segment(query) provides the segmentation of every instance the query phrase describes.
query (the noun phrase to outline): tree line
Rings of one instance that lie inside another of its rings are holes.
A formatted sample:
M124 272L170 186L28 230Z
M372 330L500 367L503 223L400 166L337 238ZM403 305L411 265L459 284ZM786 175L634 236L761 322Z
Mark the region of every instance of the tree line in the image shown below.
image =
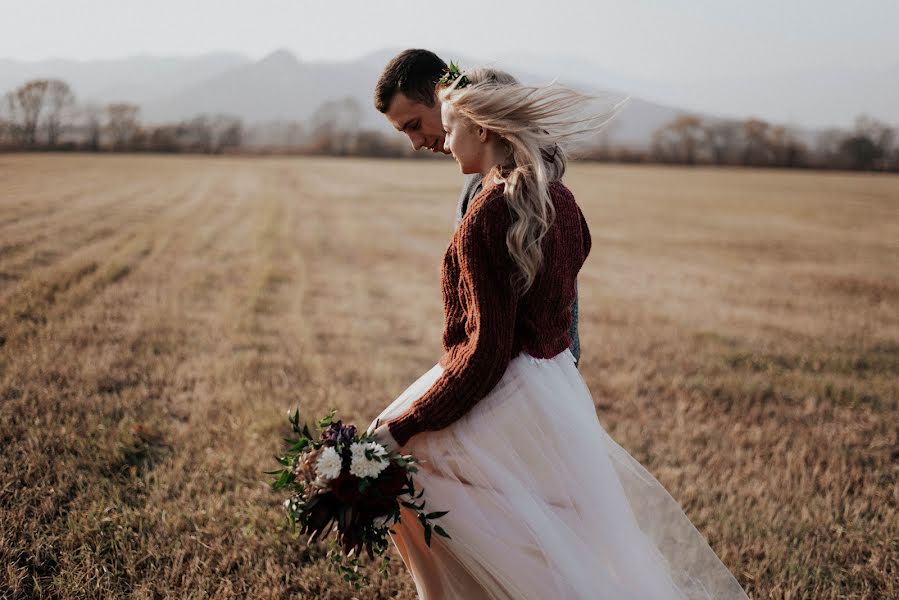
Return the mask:
M306 122L278 121L245 125L239 117L225 114L203 114L175 123L149 125L141 122L139 106L128 102L116 102L103 105L93 102L79 103L68 83L58 79L34 79L5 94L0 105L0 149L11 151L36 151L40 150L225 153L282 153L390 157L423 157L422 153L414 153L402 137L363 127L363 107L352 97L323 103ZM744 120L710 119L684 113L655 131L650 146L639 148L610 144L607 134L577 150L578 156L587 160L695 165L733 165L759 167L812 168L899 171L899 151L897 129L866 115L859 116L852 131L833 129L818 132L813 142L803 141L795 131L754 117Z
M650 151L652 160L659 162L687 164L737 165L761 167L802 167L865 170L899 170L899 146L895 145L896 129L869 116L859 116L852 131L833 129L818 132L811 144L804 143L791 128L772 124L757 118L750 118L743 121L723 120L704 120L698 116L687 114L678 117L655 132Z

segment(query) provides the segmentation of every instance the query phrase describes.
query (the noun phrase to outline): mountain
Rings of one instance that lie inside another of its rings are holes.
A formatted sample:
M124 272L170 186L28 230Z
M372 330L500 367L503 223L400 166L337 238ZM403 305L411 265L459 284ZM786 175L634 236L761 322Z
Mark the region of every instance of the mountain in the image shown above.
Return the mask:
M142 113L147 121L171 121L202 112L222 112L237 115L249 122L281 120L307 120L324 101L352 97L362 109L361 126L383 131L392 131L391 125L373 109L372 91L383 66L397 52L388 50L364 56L356 61L339 63L304 63L286 50L278 50L256 62L237 66L209 79L194 84L166 98L144 105ZM676 108L633 98L609 129L608 138L615 143L646 144L654 130L683 111ZM527 83L543 83L547 78L538 74L515 70L520 79ZM599 91L596 87L571 80L570 84L585 91ZM444 53L465 64L480 64L465 57ZM503 63L495 62L498 67L504 67Z
M851 128L858 114L866 113L886 122L899 125L899 63L892 57L853 67L835 66L783 70L779 72L752 73L751 66L736 64L731 75L687 80L678 78L664 81L656 81L637 78L607 68L588 58L561 57L520 53L506 56L503 60L516 71L527 70L540 74L548 80L557 77L606 89L624 91L646 100L688 108L693 112L733 119L755 116L800 130L804 128Z
M226 71L251 62L249 58L235 53L216 53L195 57L163 57L139 56L110 60L77 61L62 59L54 59L39 61L20 61L0 59L0 95L17 87L27 80L40 77L61 79L70 84L79 99L103 102L125 101L134 102L142 105L155 99L163 98L198 81L202 81Z
M376 70L359 62L337 63L304 63L287 50L278 50L255 62L234 67L208 79L196 81L175 93L143 106L143 116L150 121L172 121L203 112L222 112L237 115L249 122L289 119L306 120L325 101L349 96L358 99L363 107L371 106L371 94L378 75Z
M373 108L372 91L381 69L401 48L386 48L347 62L305 62L288 50L281 48L256 61L234 53L219 53L193 57L162 57L138 56L117 60L95 61L52 60L35 62L0 60L0 95L33 77L58 77L70 83L79 101L131 101L141 106L141 120L151 124L179 121L203 113L229 113L240 117L247 123L305 121L326 101L353 98L360 109L360 126L393 133L391 125ZM610 143L644 146L650 142L653 132L682 113L698 111L678 107L700 105L706 118L744 118L751 115L767 116L761 108L789 101L790 81L773 79L764 85L748 82L708 82L691 86L676 86L633 78L604 68L587 59L518 54L498 58L465 56L443 48L437 54L465 65L489 64L514 72L524 83L545 83L553 79L586 92L607 96L610 104L626 94L632 94L629 103L608 128L604 137ZM824 76L816 72L805 78L807 83L819 82L823 102L841 102L850 111L851 97L856 90L871 90L864 83L874 77L890 77L899 83L899 65L870 73L858 73L855 79ZM734 89L745 90L748 99L742 112L719 110ZM899 102L872 94L868 100L873 114L894 109ZM817 132L797 129L803 139L812 140ZM675 98L679 101L657 102L645 98Z
M690 82L671 92L668 97L679 103L688 103L700 110L715 110L726 105L730 114L752 114L788 124L801 123L809 127L839 127L850 128L859 114L866 113L899 127L899 62L873 62L854 68L839 67L803 69L738 77L718 78ZM834 119L834 115L842 115L840 119Z

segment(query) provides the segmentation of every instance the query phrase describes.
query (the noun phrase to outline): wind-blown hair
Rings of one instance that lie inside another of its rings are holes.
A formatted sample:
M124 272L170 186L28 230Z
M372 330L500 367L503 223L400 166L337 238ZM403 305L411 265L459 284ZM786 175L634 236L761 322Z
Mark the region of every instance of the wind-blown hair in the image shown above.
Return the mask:
M511 74L495 68L481 67L462 73L468 79L464 87L459 87L462 76L438 91L438 99L451 105L457 115L496 134L509 150L507 160L494 172L497 183L505 183L504 196L513 214L513 222L507 234L507 247L519 271L513 274L513 285L520 296L530 288L543 262L541 242L555 219L555 210L549 195L549 184L561 180L565 172L571 143L599 132L627 101L618 102L612 109L600 112L592 111L590 105L597 97L583 94L555 83L542 86L523 85Z

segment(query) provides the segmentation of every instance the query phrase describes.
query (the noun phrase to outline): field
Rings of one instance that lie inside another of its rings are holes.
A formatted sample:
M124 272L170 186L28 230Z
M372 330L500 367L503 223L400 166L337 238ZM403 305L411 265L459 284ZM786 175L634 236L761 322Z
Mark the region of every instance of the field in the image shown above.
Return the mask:
M0 598L350 598L354 595L325 567L324 548L291 540L277 495L262 472L275 468L289 408L299 405L312 418L336 406L342 419L364 425L439 358L442 317L438 267L451 232L460 176L451 162L0 154ZM579 278L583 372L604 427L663 483L753 598L883 598L899 596L899 411L899 177L748 170L685 169L574 164L566 177L591 226L594 248ZM359 592L358 598L416 598L413 583L393 549L392 577Z

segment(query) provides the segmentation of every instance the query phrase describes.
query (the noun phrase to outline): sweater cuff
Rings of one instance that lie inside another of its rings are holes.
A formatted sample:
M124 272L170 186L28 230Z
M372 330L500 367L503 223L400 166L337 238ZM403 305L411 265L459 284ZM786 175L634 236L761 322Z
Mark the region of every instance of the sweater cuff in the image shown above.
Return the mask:
M387 427L394 439L400 447L405 446L409 438L421 431L420 425L412 413L409 413L387 423Z

